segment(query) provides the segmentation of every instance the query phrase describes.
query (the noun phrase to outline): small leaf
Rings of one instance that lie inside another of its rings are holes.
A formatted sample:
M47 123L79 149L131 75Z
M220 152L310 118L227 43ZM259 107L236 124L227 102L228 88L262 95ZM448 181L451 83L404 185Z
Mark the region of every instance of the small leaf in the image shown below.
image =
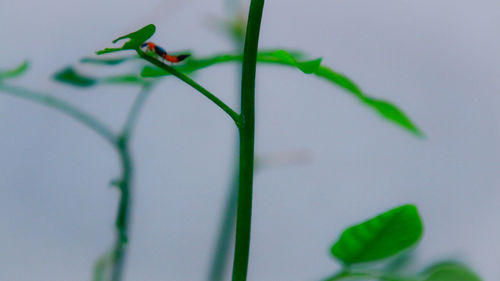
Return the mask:
M473 272L468 268L463 265L454 263L443 263L432 267L428 276L424 281L481 281L481 279Z
M74 86L81 87L88 87L92 86L98 82L98 80L94 78L77 73L73 67L67 67L54 75L53 78L58 81L62 83L65 83L70 84Z
M114 40L113 43L117 42L124 39L131 39L125 43L121 48L106 48L103 50L97 51L96 54L99 55L114 52L125 50L134 50L139 49L142 44L147 40L155 33L156 27L152 24L151 24L144 27L139 30L129 34L120 37Z
M347 228L341 235L338 241L332 246L331 251L332 254L347 265L358 263L370 262L390 257L408 248L416 243L422 235L423 229L422 222L417 209L414 205L404 205L390 210L364 222Z
M132 59L136 58L135 55L134 57L130 57L112 58L84 58L79 61L82 63L88 63L102 65L117 65Z
M423 136L423 134L405 114L399 109L394 105L386 101L381 100L365 96L363 99L366 104L374 108L380 115L393 122L405 128L417 136Z
M29 66L29 61L26 60L21 64L15 68L13 69L2 71L0 71L0 80L4 79L15 78L20 76L26 72L28 70Z

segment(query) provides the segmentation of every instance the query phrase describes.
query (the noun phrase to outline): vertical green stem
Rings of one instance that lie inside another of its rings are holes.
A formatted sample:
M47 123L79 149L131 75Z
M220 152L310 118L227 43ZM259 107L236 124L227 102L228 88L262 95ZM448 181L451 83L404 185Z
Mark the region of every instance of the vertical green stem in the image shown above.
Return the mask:
M128 234L130 222L129 215L130 217L131 195L131 187L133 176L133 169L132 160L129 151L128 138L123 136L119 138L117 146L118 151L122 165L122 174L120 179L116 184L120 191L119 207L115 223L116 231L116 240L112 255L113 263L111 281L120 281L122 278L126 254L128 239Z
M252 198L254 162L255 111L255 83L259 33L264 4L264 0L252 0L251 2L245 40L242 73L241 96L241 117L243 121L239 126L240 157L239 166L239 181L236 232L235 250L232 281L245 281L247 276L251 228Z
M115 223L116 231L116 239L114 247L111 254L112 262L111 277L111 281L121 281L122 279L126 258L130 220L133 176L134 170L132 157L131 159L129 142L133 132L134 126L141 110L146 100L150 94L152 86L150 83L142 87L141 91L136 98L128 115L123 129L118 139L116 146L121 162L122 170L121 178L116 182L116 186L119 188L120 196L118 211Z

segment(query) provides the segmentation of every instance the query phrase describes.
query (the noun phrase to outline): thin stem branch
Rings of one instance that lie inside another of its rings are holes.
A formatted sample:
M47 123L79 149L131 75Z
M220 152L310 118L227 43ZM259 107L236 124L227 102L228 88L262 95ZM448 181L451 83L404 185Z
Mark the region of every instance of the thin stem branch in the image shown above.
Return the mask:
M151 84L147 84L143 86L142 85L141 91L137 96L133 104L129 113L128 113L124 127L122 131L122 135L128 138L132 135L135 124L142 108L145 102L151 93L152 86Z
M117 144L118 139L111 129L102 122L84 111L56 97L50 95L37 92L21 88L0 84L0 91L13 96L23 98L55 109L87 126L114 146Z
M152 85L149 84L142 87L140 92L136 98L128 115L123 129L118 140L116 148L120 157L122 169L122 173L121 178L115 183L121 192L115 224L116 230L116 238L114 247L112 251L112 257L113 261L111 273L111 281L121 281L123 274L127 251L130 221L131 207L131 196L133 181L133 175L134 171L133 162L129 149L129 145L135 123L146 100L150 96Z
M198 91L213 102L230 116L238 126L241 122L241 118L240 115L213 94L196 82L184 74L180 72L174 68L163 63L151 56L145 53L139 49L136 50L140 57L157 66L170 73L178 78Z
M239 171L239 180L235 248L232 281L245 281L247 277L251 230L252 199L253 189L254 155L255 119L255 88L256 66L260 28L261 21L264 4L264 0L252 0L250 6L244 49L244 53L242 71L241 96L241 117L244 121L239 127L240 154Z

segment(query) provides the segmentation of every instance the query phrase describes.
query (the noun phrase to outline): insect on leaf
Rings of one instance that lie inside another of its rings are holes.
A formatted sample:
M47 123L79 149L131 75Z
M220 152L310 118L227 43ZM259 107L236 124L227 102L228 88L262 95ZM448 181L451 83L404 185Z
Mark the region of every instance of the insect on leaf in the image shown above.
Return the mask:
M155 25L151 24L144 27L139 30L129 34L120 37L114 40L113 43L116 43L121 40L126 39L131 39L125 43L121 48L106 48L103 50L97 51L96 54L98 55L115 52L125 50L135 50L140 48L143 43L147 40L154 34L156 29Z
M421 237L423 230L422 222L417 209L414 205L404 205L399 207L392 209L377 216L361 223L350 227L344 230L337 242L332 246L331 251L332 255L347 265L377 261L397 254L415 244Z
M3 70L5 71L0 70L0 80L5 79L15 78L20 76L26 72L28 70L29 66L29 61L25 60L23 63L16 67L12 69L8 70Z

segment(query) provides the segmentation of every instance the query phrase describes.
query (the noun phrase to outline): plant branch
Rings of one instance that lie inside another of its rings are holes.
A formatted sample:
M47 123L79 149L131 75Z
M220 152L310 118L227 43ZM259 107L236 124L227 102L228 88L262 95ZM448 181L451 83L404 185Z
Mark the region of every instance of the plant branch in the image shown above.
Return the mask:
M170 73L178 78L198 91L213 102L230 116L238 126L241 122L241 118L240 115L213 94L190 78L176 69L161 62L155 58L145 53L142 50L138 49L136 50L140 57Z
M241 117L244 122L239 126L240 148L238 201L237 210L236 234L232 281L245 281L247 277L251 230L252 199L253 187L254 157L255 119L255 88L256 66L261 19L264 5L264 0L251 0L245 40L242 72L241 95Z
M132 135L135 124L142 108L145 102L151 93L152 86L151 84L147 84L141 87L141 91L137 96L127 117L124 127L122 131L122 135L128 139Z
M57 110L87 126L114 146L117 144L117 137L108 126L103 123L84 111L56 97L50 95L37 92L21 88L0 84L0 90L10 95L30 100L37 103L53 108Z

